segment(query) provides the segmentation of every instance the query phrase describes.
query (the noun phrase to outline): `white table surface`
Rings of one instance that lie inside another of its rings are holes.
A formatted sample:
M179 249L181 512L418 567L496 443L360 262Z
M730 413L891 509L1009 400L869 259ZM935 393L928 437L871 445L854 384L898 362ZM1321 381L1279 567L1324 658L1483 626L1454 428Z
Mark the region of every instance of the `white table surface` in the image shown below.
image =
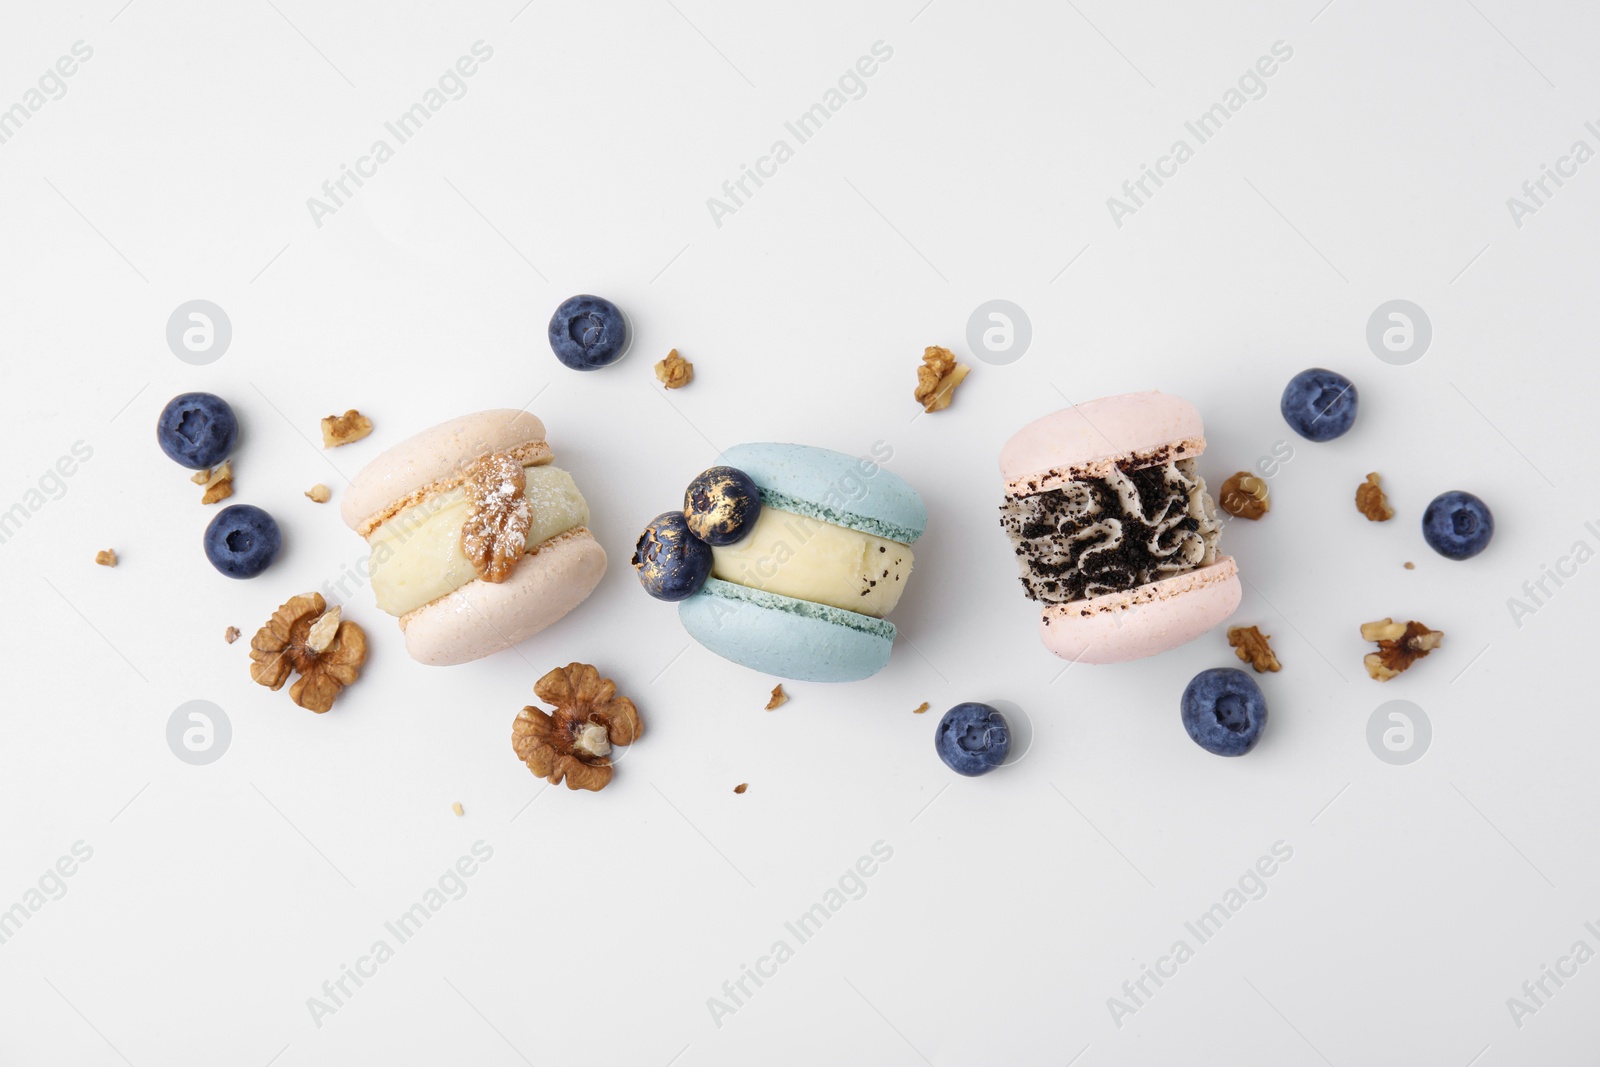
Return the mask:
M1586 1064L1596 1056L1600 962L1525 994L1580 941L1600 951L1594 654L1600 515L1592 469L1600 162L1561 164L1578 139L1600 150L1595 9L1577 2L883 3L735 4L727 0L354 4L112 0L7 8L0 37L0 106L30 110L0 150L3 509L25 510L0 548L8 692L0 718L0 906L28 913L0 948L0 1060L8 1064L1066 1064ZM1040 647L996 518L998 447L1022 423L1075 400L1156 387L1190 398L1206 415L1212 484L1289 442L1266 519L1224 533L1249 583L1237 620L1270 632L1284 670L1261 679L1273 716L1264 743L1242 761L1208 756L1180 728L1178 694L1197 670L1235 663L1220 631L1152 661L1066 670ZM587 495L612 568L588 604L517 651L451 670L416 666L364 587L344 599L373 645L363 679L320 717L247 680L247 638L288 595L324 586L364 554L335 511L347 475L407 434L473 409L530 404ZM772 682L694 646L626 566L636 532L727 444L776 438L890 458L930 506L891 666L858 685L791 684L788 705L763 712ZM597 664L637 701L648 728L603 794L546 791L511 754L508 728L541 672L576 659ZM222 579L199 550L209 508L151 438L163 402L189 388L222 393L241 416L234 500L268 507L286 529L285 556L257 581ZM982 780L957 779L933 755L936 713L968 699L1010 701L1031 744L1018 762ZM542 339L551 309L577 291L608 295L632 316L634 351L602 374L562 369ZM1276 410L1287 377L1314 364L1348 373L1362 390L1356 429L1325 446L1293 438ZM1452 487L1475 490L1496 509L1497 538L1476 560L1444 561L1419 536L1425 502ZM1365 677L1358 624L1392 614L1444 630L1444 647L1392 684ZM222 759L191 767L167 747L168 717L195 698L224 708L233 736ZM193 298L224 308L233 340L208 366L180 362L164 338L169 315ZM1368 316L1395 298L1424 308L1433 338L1422 358L1395 366L1368 349ZM947 412L914 418L913 370L926 344L950 345L976 368ZM1433 734L1423 759L1391 766L1366 741L1375 708L1397 698L1423 709ZM991 298L1026 309L1032 345L1009 365L974 358L966 323ZM404 944L386 929L480 841L493 856ZM385 130L480 40L492 54L405 144ZM1186 129L1279 42L1293 53L1204 145ZM879 42L891 52L804 144L786 129ZM1203 943L1188 929L1276 847L1292 856ZM394 152L337 210L314 220L306 202L384 137ZM1194 153L1119 226L1106 202L1184 138ZM728 214L706 204L782 138L793 151ZM350 406L372 415L373 437L324 454L317 419ZM328 1014L309 1004L383 939L394 952ZM1380 470L1399 515L1374 526L1351 506L1356 483ZM650 367L673 346L696 364L693 386L667 395ZM1574 172L1529 214L1507 205L1545 165ZM28 108L28 90L81 40L93 54ZM784 925L833 900L839 909L804 943ZM1532 603L1522 589L1559 565L1571 575ZM771 975L734 1002L723 987L759 965ZM301 496L316 481L337 494L321 508Z

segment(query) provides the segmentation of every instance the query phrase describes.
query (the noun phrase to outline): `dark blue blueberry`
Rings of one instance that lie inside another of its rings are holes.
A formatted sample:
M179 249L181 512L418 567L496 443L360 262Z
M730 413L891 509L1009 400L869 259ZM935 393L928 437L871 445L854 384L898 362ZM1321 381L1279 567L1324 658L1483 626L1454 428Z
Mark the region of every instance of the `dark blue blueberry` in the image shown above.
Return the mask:
M1423 537L1435 551L1451 560L1465 560L1485 550L1493 535L1494 521L1490 509L1480 498L1468 492L1456 490L1440 494L1425 509L1422 520Z
M1181 698L1182 719L1189 736L1201 747L1217 755L1240 756L1250 751L1259 740L1268 718L1268 709L1263 695L1255 680L1246 672L1233 668L1213 668L1201 672L1190 681Z
M943 762L957 773L971 777L987 773L1004 763L1010 748L1010 732L1004 716L996 709L986 704L968 702L956 705L946 712L938 724L935 740L936 751Z
M238 428L236 417L227 402L212 394L201 392L191 392L174 397L163 410L158 420L157 435L158 443L168 457L185 467L196 470L209 469L227 459L237 440Z
M556 357L569 368L583 371L594 370L611 364L622 358L628 348L629 338L626 320L616 306L606 299L590 295L579 295L567 299L556 310L548 325L548 338Z
M735 543L745 537L753 527L761 509L759 490L755 482L744 472L729 466L716 466L705 471L691 482L685 494L684 511L690 532L710 545L723 546Z
M713 560L711 547L690 533L683 512L666 512L653 519L640 536L631 562L646 592L658 599L672 602L684 600L697 593L710 574Z
M233 578L246 579L259 575L274 561L281 547L281 533L275 521L266 511L252 505L239 504L226 507L207 526L204 537L204 548L209 561L223 574Z
M1280 410L1288 425L1299 435L1312 441L1323 442L1339 437L1350 429L1356 417L1359 398L1357 389L1347 377L1319 367L1300 372L1291 379L1282 395Z

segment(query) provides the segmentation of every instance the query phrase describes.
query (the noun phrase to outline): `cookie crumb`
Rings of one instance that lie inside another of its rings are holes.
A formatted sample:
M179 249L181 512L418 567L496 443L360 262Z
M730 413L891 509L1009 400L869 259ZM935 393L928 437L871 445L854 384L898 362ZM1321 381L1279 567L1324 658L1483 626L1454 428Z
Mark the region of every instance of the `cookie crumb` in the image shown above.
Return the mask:
M305 493L305 496L314 502L319 504L328 502L331 498L331 492L325 484L318 483Z
M1392 519L1395 514L1381 486L1381 478L1375 471L1366 475L1366 480L1356 488L1355 499L1356 507L1369 521L1382 522Z
M325 448L337 447L358 441L369 435L373 429L372 421L355 409L349 409L344 414L325 417L321 421L321 430Z
M1257 673L1276 672L1281 671L1281 665L1268 643L1271 637L1261 633L1258 627L1253 625L1248 627L1230 627L1227 632L1227 640L1234 649L1239 660L1249 663Z
M748 787L748 783L741 783L735 787L733 791L736 794L744 794Z
M236 626L228 626L224 633L224 638L225 642L231 645L241 636L241 632Z
M780 683L772 691L770 699L765 708L768 711L774 710L789 700L788 695L783 691L783 687Z
M1244 471L1238 471L1223 482L1217 500L1218 505L1230 515L1251 520L1258 520L1270 510L1268 487L1263 479Z
M913 710L913 714L922 714L929 710L930 704L926 701Z
M118 557L115 549L107 549L96 552L95 563L102 566L114 568L118 563Z
M917 385L914 391L914 399L923 405L924 412L931 413L950 407L954 391L970 372L970 367L959 363L951 351L939 346L928 346L925 350L922 365L917 368Z
M463 806L459 801L452 804L451 809L455 816L460 817L464 815L464 810Z
M680 356L674 347L665 358L654 365L655 374L659 382L667 389L677 389L688 385L693 379L693 364Z

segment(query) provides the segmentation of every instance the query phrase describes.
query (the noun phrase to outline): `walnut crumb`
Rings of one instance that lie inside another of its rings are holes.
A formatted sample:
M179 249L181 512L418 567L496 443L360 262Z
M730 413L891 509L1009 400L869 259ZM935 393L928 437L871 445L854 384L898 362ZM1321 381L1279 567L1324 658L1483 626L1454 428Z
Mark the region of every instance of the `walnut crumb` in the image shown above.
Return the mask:
M1281 671L1281 665L1268 643L1271 636L1261 633L1258 627L1252 625L1248 627L1230 627L1227 632L1228 643L1235 649L1239 660L1249 663L1257 673L1276 672Z
M94 562L98 565L115 568L118 564L118 557L115 549L108 549L97 551Z
M1410 561L1404 562L1404 568L1408 570L1415 570L1415 563Z
M208 468L197 472L191 477L191 481L195 484L203 486L208 484L211 476L211 470Z
M932 413L949 407L955 390L970 372L970 367L959 363L952 352L940 346L930 346L925 349L922 365L917 368L917 385L914 391L914 399L923 405L925 412Z
M1395 514L1381 486L1380 476L1375 472L1370 472L1363 483L1357 487L1355 494L1356 507L1369 521L1382 522L1392 519Z
M680 356L674 347L665 358L654 365L655 374L658 380L666 389L678 389L690 384L693 378L693 364Z
M241 631L236 626L228 626L224 633L224 641L230 645L236 642L241 635Z
M787 702L789 698L784 691L783 687L780 683L772 691L769 701L764 709L768 711L774 710L783 704Z
M331 498L331 490L324 484L318 483L305 493L305 496L314 502L319 504L328 502Z
M1265 480L1241 470L1227 478L1222 485L1218 497L1218 505L1230 515L1251 520L1258 520L1270 510L1269 492Z
M747 791L748 783L741 783L735 787L733 791L736 794L743 794Z
M1379 651L1364 656L1364 664L1370 676L1380 682L1392 679L1442 644L1442 632L1432 630L1420 622L1396 623L1390 617L1375 622L1363 624L1360 629L1362 638L1377 643Z
M464 810L463 806L459 801L452 804L451 810L455 816L460 817L464 815Z
M913 710L913 714L922 714L929 710L930 704L926 701Z
M231 460L227 460L212 471L207 472L204 482L197 476L195 482L204 486L202 504L207 505L216 503L233 495L231 471Z
M345 445L363 439L371 433L373 428L371 420L355 409L349 409L344 414L325 417L321 420L321 429L325 449Z

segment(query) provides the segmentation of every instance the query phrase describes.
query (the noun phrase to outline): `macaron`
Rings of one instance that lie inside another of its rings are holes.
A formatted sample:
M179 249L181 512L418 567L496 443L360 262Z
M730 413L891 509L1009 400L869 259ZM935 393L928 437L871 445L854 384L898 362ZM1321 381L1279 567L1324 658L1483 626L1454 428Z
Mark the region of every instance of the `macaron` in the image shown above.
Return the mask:
M897 630L886 617L899 601L914 562L911 546L926 529L927 510L920 496L907 482L868 459L799 444L760 443L735 446L719 457L718 466L742 473L758 490L761 505L737 526L737 540L712 546L712 572L695 594L679 602L679 617L689 634L712 652L764 674L800 681L851 681L869 677L888 665Z
M1199 410L1181 398L1152 391L1100 399L1052 413L1023 427L1002 447L1000 468L1006 494L1000 522L1010 537L1026 595L1041 604L1039 630L1042 642L1055 655L1075 662L1114 663L1150 656L1184 644L1232 616L1243 594L1235 560L1220 553L1216 506L1194 464L1206 447Z
M378 608L398 618L411 658L428 665L460 664L508 649L559 620L587 598L605 573L606 555L588 528L589 508L570 473L557 467L541 421L523 410L499 409L463 416L416 435L375 458L353 479L340 504L344 522L368 541L372 553L360 571L369 577Z

